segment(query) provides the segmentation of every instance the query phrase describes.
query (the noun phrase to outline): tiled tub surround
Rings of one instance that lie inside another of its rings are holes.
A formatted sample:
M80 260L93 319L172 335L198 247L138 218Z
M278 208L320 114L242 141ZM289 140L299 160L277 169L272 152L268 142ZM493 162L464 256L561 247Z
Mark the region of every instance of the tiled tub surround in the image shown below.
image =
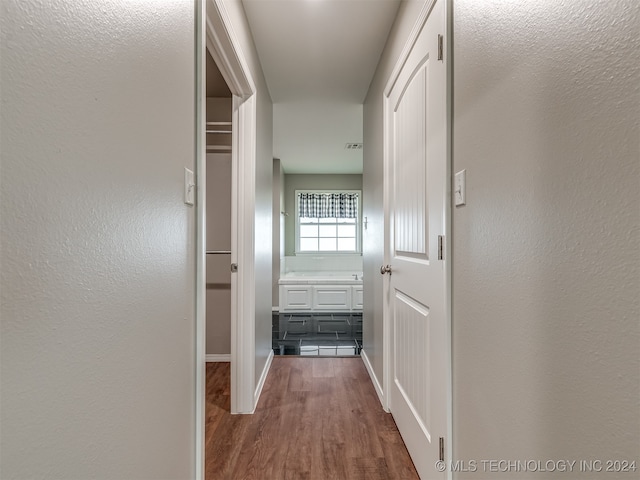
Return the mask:
M291 273L316 272L339 273L362 272L363 268L362 256L355 254L343 254L325 255L306 254L295 256L286 256L281 258L281 278L284 274Z
M280 279L279 284L325 284L329 283L362 285L363 271L299 271L285 273Z

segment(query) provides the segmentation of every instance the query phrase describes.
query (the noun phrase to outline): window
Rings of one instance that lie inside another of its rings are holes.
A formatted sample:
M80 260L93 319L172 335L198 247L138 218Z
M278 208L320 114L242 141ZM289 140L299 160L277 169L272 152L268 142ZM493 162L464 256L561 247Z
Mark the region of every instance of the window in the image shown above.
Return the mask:
M296 253L360 253L360 207L359 202L360 192L352 191L296 191Z

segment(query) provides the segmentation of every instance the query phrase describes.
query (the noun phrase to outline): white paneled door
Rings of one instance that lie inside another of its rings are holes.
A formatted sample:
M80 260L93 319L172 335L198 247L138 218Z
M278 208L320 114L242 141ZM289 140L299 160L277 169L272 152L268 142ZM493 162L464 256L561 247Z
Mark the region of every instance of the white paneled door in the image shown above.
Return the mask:
M448 330L446 303L446 275L444 261L440 258L439 241L445 232L447 164L446 69L442 47L445 24L444 0L438 0L434 5L396 77L392 79L386 101L388 223L387 253L391 269L389 280L387 316L390 322L389 406L419 474L422 479L438 479L446 477L441 464L437 464L440 458L440 437L444 438L447 428Z

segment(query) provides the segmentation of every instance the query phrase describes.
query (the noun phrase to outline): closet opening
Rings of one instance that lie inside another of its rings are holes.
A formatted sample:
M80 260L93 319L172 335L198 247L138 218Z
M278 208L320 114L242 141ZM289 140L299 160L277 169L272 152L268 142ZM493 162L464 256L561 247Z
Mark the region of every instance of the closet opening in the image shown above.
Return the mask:
M213 58L207 49L206 60L206 173L205 181L206 199L205 223L206 227L206 362L231 362L231 352L232 264L231 260L232 244L232 94Z

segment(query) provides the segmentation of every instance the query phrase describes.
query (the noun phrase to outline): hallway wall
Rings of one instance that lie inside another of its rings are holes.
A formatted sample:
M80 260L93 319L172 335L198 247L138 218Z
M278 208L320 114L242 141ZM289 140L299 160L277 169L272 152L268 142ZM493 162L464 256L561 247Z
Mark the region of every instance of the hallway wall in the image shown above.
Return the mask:
M272 243L273 247L272 252L272 307L277 309L279 304L279 287L278 282L282 268L281 260L284 256L284 238L285 215L281 212L285 212L284 199L284 184L285 176L280 159L274 158L273 163L273 170L272 199L273 203L272 210L272 230Z
M640 460L640 313L639 302L640 280L640 70L640 3L627 1L528 2L458 0L454 1L454 172L466 168L467 206L455 208L453 220L455 457L460 458ZM629 473L589 475L576 471L561 478L627 478ZM515 478L508 473L493 478Z
M255 365L255 379L257 384L272 350L271 340L272 318L272 209L273 149L273 108L271 100L243 7L240 1L225 2L226 9L256 85L257 115L256 178L255 247L255 316L256 320L255 341L256 354Z
M0 273L0 452L0 479L106 479L193 478L195 449L195 257L195 209L184 204L184 167L195 170L194 3L190 1L156 2L152 8L142 2L91 2L11 0L1 2L1 78Z

